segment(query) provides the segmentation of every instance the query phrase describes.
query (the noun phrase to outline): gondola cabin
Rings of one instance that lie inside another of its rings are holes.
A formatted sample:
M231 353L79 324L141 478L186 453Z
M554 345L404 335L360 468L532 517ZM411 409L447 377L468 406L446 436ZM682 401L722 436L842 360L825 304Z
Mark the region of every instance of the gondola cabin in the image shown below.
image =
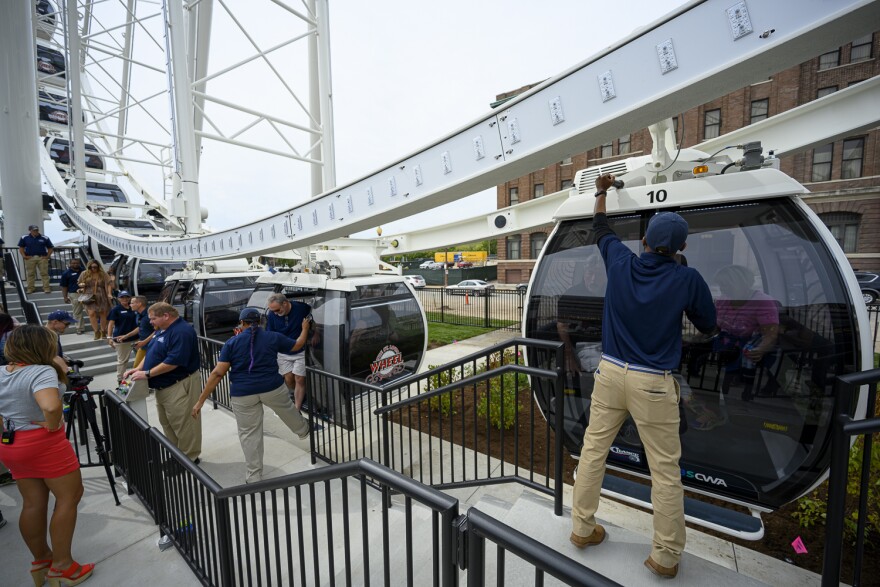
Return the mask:
M807 189L775 168L738 169L727 160L705 164L715 172L696 176L685 162L665 174L682 180L652 184L651 174L637 171L622 176L627 186L609 192L608 216L611 227L635 255L642 252L641 239L652 216L661 211L677 211L689 224L687 247L677 261L698 270L709 285L717 308L720 336L711 339L696 331L686 318L682 324L682 359L675 375L681 390L681 476L686 489L769 512L804 495L827 476L835 377L872 367L870 328L858 283L842 250L825 225L800 199ZM557 406L544 383L535 381L535 394L549 423L553 423L556 410L564 410L564 444L573 455L579 455L589 418L594 373L601 358L606 272L592 227L594 180L605 168L580 171L571 197L556 211L556 226L540 256L528 290L523 333L529 337L565 343L565 400ZM632 419L624 423L608 456L608 468L647 478L649 465ZM744 357L742 350L761 343L770 349L757 364ZM857 416L865 415L866 389L857 401ZM531 355L530 362L545 363L543 356ZM756 326L754 316L760 311L762 328Z

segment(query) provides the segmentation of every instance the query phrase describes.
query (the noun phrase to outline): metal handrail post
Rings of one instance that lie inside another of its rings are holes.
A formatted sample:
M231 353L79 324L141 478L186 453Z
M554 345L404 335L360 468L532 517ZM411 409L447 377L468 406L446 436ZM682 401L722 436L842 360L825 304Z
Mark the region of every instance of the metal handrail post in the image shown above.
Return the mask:
M232 533L230 525L229 506L229 498L217 498L216 517L218 528L219 564L221 583L222 587L231 587L234 583L234 564L231 537Z
M441 558L441 585L444 587L454 587L458 584L457 555L457 536L459 532L457 525L457 521L459 518L459 512L458 501L456 501L454 506L447 510L441 513L441 541L442 545Z
M556 406L554 440L554 478L554 512L556 516L563 516L563 469L562 462L564 446L563 440L564 420L564 398L565 376L563 368L564 362L563 346L556 349L556 376L554 393Z
M844 431L844 425L852 420L849 415L852 386L838 378L835 385L835 407L831 433L831 456L828 492L829 497L826 515L826 532L825 549L823 558L822 587L838 586L840 577L842 539L844 528L844 519L847 475L848 473L847 460L849 449L848 437Z
M853 577L854 584L858 583L860 579L864 553L867 517L867 503L872 457L873 434L865 434L863 438L862 465L859 501L859 509L856 538L856 546ZM869 392L866 417L871 418L876 412L877 391Z
M477 533L470 526L470 522L468 522L466 535L467 549L467 583L468 587L483 587L485 584L485 538Z

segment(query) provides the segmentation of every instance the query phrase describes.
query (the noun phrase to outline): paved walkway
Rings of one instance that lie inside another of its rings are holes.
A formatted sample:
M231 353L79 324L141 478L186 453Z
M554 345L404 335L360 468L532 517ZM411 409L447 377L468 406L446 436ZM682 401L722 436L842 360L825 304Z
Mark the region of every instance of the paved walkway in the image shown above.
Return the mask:
M95 577L85 584L96 586L139 584L186 586L200 584L174 548L162 552L157 548L158 530L138 500L125 494L125 487L119 486L121 505L115 507L104 471L98 467L83 470L85 490L74 542L74 556L82 562L98 562ZM514 484L454 490L464 509L474 505L585 564L613 574L626 585L654 584L654 577L641 569L641 562L650 547L651 515L603 498L598 515L609 528L610 543L584 553L567 547L571 486L565 488L566 514L556 519L546 498ZM705 585L711 576L718 585L767 585L800 587L819 584L818 575L689 528L687 551L676 586ZM201 467L224 487L244 481L244 465L232 415L222 410L204 409L204 448ZM30 557L16 528L22 499L14 485L0 487L0 508L10 523L0 531L0 559L4 571L0 583L5 586L32 586L28 571ZM289 431L270 412L265 419L265 476L274 477L311 468L306 442L294 441ZM511 332L495 332L430 351L425 364L440 364L517 335ZM116 384L114 373L98 377L91 388L100 389ZM148 399L149 420L156 426L157 420L153 398Z

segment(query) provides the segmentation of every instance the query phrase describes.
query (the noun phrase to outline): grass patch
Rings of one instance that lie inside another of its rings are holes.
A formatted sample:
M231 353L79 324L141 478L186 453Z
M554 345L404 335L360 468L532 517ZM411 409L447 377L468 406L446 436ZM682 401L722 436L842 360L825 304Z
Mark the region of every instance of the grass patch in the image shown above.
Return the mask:
M453 343L455 341L462 340L490 332L495 328L486 328L430 322L428 324L428 336L429 348L433 348Z
M450 313L443 313L435 311L426 311L425 313L430 326L443 322L445 318L463 318L484 324L484 318L480 317L469 317L461 316ZM504 328L514 324L518 324L518 320L504 320L491 318L489 321L489 328L487 329L481 326L478 327L464 326L466 328L477 328L486 331Z

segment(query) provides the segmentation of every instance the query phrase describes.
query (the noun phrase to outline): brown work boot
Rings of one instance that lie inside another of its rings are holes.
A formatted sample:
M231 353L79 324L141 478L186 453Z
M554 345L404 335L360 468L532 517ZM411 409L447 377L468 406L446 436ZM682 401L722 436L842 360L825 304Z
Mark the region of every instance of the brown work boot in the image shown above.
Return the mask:
M570 538L571 543L580 548L584 548L600 544L604 541L606 534L604 527L598 524L597 525L589 537L582 537L574 533L571 533Z
M668 578L673 578L677 576L679 566L677 563L672 567L666 567L657 563L649 556L643 564L653 573L661 577Z

